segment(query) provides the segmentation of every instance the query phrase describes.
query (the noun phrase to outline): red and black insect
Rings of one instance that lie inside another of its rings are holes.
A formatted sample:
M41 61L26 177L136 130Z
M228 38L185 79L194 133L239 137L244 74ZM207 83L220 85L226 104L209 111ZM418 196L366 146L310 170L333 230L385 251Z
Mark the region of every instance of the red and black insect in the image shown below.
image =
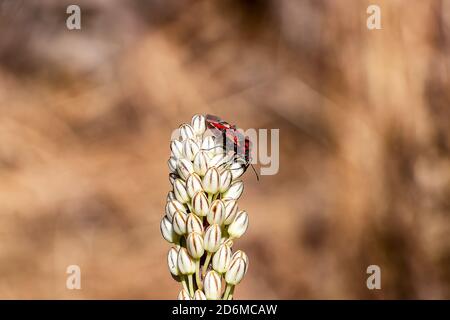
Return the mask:
M251 159L250 154L252 146L249 137L244 135L237 130L236 126L230 124L216 116L207 114L206 117L206 122L208 129L212 130L214 135L218 139L222 138L222 148L227 152L233 150L234 154L233 161L244 161L244 170L246 170L251 163ZM252 167L256 174L259 181L259 178L253 166Z

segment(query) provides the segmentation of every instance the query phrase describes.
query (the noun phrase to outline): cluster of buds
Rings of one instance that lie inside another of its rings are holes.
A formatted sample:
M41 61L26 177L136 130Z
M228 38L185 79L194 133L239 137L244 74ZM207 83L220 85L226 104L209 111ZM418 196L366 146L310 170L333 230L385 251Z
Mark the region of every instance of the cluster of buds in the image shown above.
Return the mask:
M243 182L239 179L246 170L241 163L231 160L213 134L207 129L205 117L201 115L195 115L190 124L182 124L179 129L179 139L172 140L170 144L171 155L168 164L170 172L169 177L173 190L168 193L164 216L160 226L163 238L174 245L168 252L167 259L169 270L175 280L181 282L182 288L177 298L181 300L203 300L232 299L235 286L240 283L248 269L248 256L240 250L233 252L234 240L240 238L247 230L249 221L247 212L238 210L238 201L243 191Z

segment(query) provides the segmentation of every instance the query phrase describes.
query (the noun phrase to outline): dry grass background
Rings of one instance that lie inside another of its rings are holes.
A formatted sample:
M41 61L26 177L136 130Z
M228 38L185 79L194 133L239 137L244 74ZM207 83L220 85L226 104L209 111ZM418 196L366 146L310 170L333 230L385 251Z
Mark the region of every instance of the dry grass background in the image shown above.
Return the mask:
M450 55L450 0L380 0L383 31L366 30L366 7L374 1L291 0L225 1L77 1L82 9L82 31L69 31L65 28L66 8L71 1L1 1L0 10L0 298L176 298L179 285L172 280L165 264L168 245L160 236L159 225L169 187L166 162L171 131L195 113L214 113L243 128L280 128L280 172L257 181L251 173L246 174L246 189L240 205L249 211L251 224L247 235L235 244L249 253L251 263L248 275L236 292L236 299L263 298L307 299L326 298L450 298ZM376 264L382 268L382 291L368 291L365 285L367 265ZM69 291L65 287L67 265L79 264L82 271L82 291Z

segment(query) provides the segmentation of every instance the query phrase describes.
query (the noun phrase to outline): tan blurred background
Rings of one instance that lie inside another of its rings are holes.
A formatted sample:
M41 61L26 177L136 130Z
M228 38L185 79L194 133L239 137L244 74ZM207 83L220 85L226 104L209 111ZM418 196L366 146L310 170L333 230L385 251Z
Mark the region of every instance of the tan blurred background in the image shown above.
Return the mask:
M165 262L169 245L160 236L159 225L169 188L167 163L171 131L195 113L213 113L243 128L280 128L280 172L275 176L263 176L259 182L249 169L245 177L246 189L239 205L250 213L250 229L236 244L250 256L250 270L236 291L236 299L425 298L450 298L450 0L364 0L150 1L80 1L82 30L69 31L66 27L66 6L75 2L54 0L36 1L0 0L0 298L71 298L174 299L180 287L170 276ZM382 289L370 291L366 286L366 267L374 263L382 267ZM382 10L382 30L369 31L366 26L368 4L379 4ZM73 264L81 266L82 290L66 290L66 266Z

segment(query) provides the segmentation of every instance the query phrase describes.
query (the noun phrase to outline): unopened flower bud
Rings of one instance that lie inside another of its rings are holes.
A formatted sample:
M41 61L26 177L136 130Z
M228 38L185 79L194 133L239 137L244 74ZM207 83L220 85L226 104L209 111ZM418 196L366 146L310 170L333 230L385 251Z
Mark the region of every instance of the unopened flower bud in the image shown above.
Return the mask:
M197 215L202 217L207 215L209 211L209 208L208 199L206 195L203 191L199 191L193 196L192 201L192 206L193 212Z
M175 159L179 159L183 157L183 143L177 140L172 140L170 144L171 154L171 156L175 158Z
M225 205L225 215L224 224L227 225L231 224L233 220L234 220L238 210L238 205L236 200L227 200L229 201L224 201Z
M178 252L178 250L177 249L172 247L168 252L167 261L169 269L172 275L177 276L179 275L179 272L177 264Z
M207 220L209 224L216 224L220 225L223 223L225 216L225 206L222 200L216 199L218 200L213 201L211 205L207 216Z
M189 297L189 293L186 289L182 289L179 294L177 299L180 300L191 300L190 295Z
M194 294L194 300L207 300L206 296L205 295L202 290L198 289L197 289Z
M167 196L166 201L169 201L177 199L175 197L175 195L173 191L169 191Z
M193 140L192 139L188 139L184 141L183 146L183 155L190 161L192 161L193 160L195 155L197 154L200 149L200 148L197 143Z
M188 216L186 226L187 224L187 233L196 232L200 234L203 234L204 229L203 224L199 217L192 213L191 212Z
M202 236L198 233L197 232L193 232L188 235L186 242L187 249L192 258L196 259L200 259L203 255L204 253L203 240Z
M195 115L192 117L191 124L192 126L195 134L199 136L203 134L204 133L206 129L206 125L205 118L203 115Z
M180 177L179 176L177 173L169 173L169 181L171 185L173 185L176 179Z
M177 172L177 159L173 157L170 157L168 161L169 172L170 171L172 173Z
M208 162L209 167L218 167L222 164L224 163L225 159L224 155L221 153L218 154L214 155L210 161L209 160L209 164Z
M178 200L174 199L167 202L165 209L165 212L170 221L172 221L174 213L178 210L182 211L182 212L186 213L186 209L184 205L180 202Z
M214 139L212 136L208 136L204 138L201 147L201 149L207 152L207 153L210 157L214 155L216 151L216 147Z
M180 134L182 138L182 141L192 138L195 138L195 134L193 129L191 125L187 124L182 124L179 128Z
M183 213L184 212L177 210L173 216L172 225L173 223L173 229L178 235L182 235L186 234L187 230L187 214Z
M193 161L193 165L194 171L199 175L203 177L206 172L208 168L209 157L205 151L199 151L195 156Z
M174 232L172 223L171 222L166 215L161 221L160 228L162 235L166 241L167 241L171 243L177 243L179 239L178 235Z
M220 299L222 288L221 278L219 274L217 272L213 271L209 271L206 275L204 279L204 287L205 295L208 300L216 300Z
M232 254L231 249L228 245L222 244L214 255L212 261L212 263L213 269L219 273L224 273L227 271L231 261Z
M232 174L232 179L233 181L237 179L243 175L245 171L245 165L239 162L235 162L230 166L230 170Z
M228 190L229 186L230 187L232 180L232 175L230 170L224 170L220 175L220 179L219 192L223 193Z
M202 181L203 189L207 192L213 194L217 193L219 189L219 185L220 181L219 178L219 174L216 168L212 167L207 170L207 171L204 176Z
M195 263L194 261L185 248L181 247L178 253L177 263L179 271L182 274L189 275L194 273L195 271Z
M225 275L225 280L228 284L235 285L239 284L245 275L246 265L245 261L241 258L236 258L238 259L233 260L230 265Z
M186 182L186 190L189 196L189 197L193 198L193 197L198 191L202 191L202 182L200 178L196 173L192 173L187 179Z
M230 199L238 200L241 195L243 191L244 186L242 181L241 180L237 180L237 181L232 182L228 190L224 193L223 194L223 199L232 200Z
M193 166L191 161L187 160L189 159L179 159L177 162L177 171L180 176L183 180L186 180L189 175L194 172Z
M240 238L246 231L248 227L249 222L248 215L245 211L241 211L237 213L235 218L233 222L229 225L228 230L228 234L233 238Z
M209 226L206 230L204 238L204 246L205 250L212 253L216 252L220 245L221 235L221 230L219 225L215 224Z
M237 250L232 256L231 261L238 259L236 258L241 258L245 261L246 265L245 273L246 273L249 265L249 260L247 255L244 251L240 250Z
M188 194L187 193L184 181L180 179L176 179L173 186L174 188L174 190L175 198L182 203L187 203L190 199Z

